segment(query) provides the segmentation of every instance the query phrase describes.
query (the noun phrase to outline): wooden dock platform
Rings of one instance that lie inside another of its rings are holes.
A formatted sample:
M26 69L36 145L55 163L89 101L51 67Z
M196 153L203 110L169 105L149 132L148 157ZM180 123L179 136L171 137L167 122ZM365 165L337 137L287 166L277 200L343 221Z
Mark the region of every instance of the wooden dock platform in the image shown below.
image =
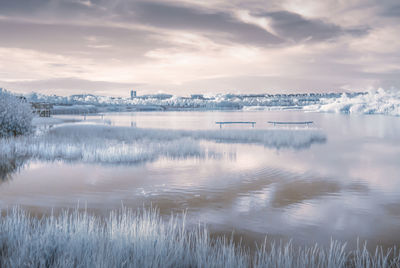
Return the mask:
M48 103L40 103L32 102L31 104L33 111L33 113L37 114L40 117L50 117L51 115L51 110L53 107L53 105Z
M230 121L226 122L217 122L215 123L220 125L220 128L222 128L222 125L229 124L251 124L253 128L254 128L254 127L256 123L257 122L249 121Z
M308 125L313 124L313 121L268 121L268 123L275 125Z

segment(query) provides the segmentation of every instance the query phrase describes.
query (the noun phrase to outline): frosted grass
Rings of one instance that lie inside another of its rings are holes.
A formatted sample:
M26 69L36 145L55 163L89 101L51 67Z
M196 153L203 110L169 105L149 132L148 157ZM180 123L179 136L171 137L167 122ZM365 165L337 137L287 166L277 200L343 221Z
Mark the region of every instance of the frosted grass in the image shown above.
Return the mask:
M32 158L42 160L62 160L101 163L116 163L125 164L152 161L160 157L176 158L199 157L218 157L219 153L212 150L201 144L201 140L230 143L254 143L273 148L289 148L300 149L309 147L314 143L324 143L326 138L320 130L306 129L236 130L215 130L193 131L157 129L146 129L123 127L116 127L97 125L76 125L72 124L53 128L43 135L22 137L6 139L0 139L0 156L5 159L21 158L25 159Z
M201 140L231 143L252 143L274 148L293 148L297 149L309 146L314 143L323 143L327 140L325 134L320 130L313 128L281 128L259 129L228 129L206 130L183 130L163 129L143 128L121 127L116 127L100 125L69 125L52 129L49 134L52 137L65 138L77 141L84 140L97 137L102 139L122 141L122 142L150 140L159 142L177 140L187 138L195 140Z
M364 245L353 251L346 251L346 245L333 240L328 248L316 245L311 247L295 247L290 242L278 244L266 242L253 252L225 237L211 238L208 229L202 226L190 229L185 226L185 220L171 216L168 221L163 221L156 209L134 211L125 208L111 212L107 218L101 218L85 212L73 211L64 211L57 216L50 216L39 218L33 217L22 209L16 207L7 212L0 220L0 267L7 267L285 267L289 268L293 267L400 267L400 256L394 247L386 251L378 247L375 252L368 251Z
M297 128L270 128L272 129L248 130L217 130L203 131L189 132L188 135L196 139L201 139L224 143L249 143L262 145L269 148L278 149L290 148L291 149L300 149L309 148L312 144L325 143L327 138L323 132L317 129Z
M139 139L125 135L124 131L118 128L89 126L85 125L77 125L55 128L43 135L0 140L0 155L7 159L18 158L22 158L26 159L31 158L42 160L55 160L78 161L93 163L113 163L126 164L150 161L153 161L160 157L178 158L193 157L203 157L214 154L212 152L208 152L196 141L188 139L180 139L156 140L143 137Z
M163 156L171 158L202 157L206 156L206 151L197 142L187 139L178 141L156 142L146 141L125 143L112 140L105 140L97 138L88 139L84 141L70 141L53 137L45 140L31 138L14 140L11 143L2 141L0 146L2 150L0 154L8 158L31 158L50 161L53 160L79 161L91 163L113 163L128 164L141 162L152 161Z

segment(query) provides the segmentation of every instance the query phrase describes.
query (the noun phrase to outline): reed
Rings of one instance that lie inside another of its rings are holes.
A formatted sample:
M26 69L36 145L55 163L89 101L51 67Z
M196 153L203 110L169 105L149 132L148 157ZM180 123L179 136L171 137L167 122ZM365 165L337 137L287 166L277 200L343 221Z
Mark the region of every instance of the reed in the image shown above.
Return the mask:
M378 246L374 252L368 251L365 245L360 245L357 250L347 251L345 243L331 241L330 247L314 246L295 247L292 243L276 243L267 241L253 252L225 237L211 238L207 227L186 228L184 217L170 217L167 221L162 219L156 208L135 210L124 208L112 212L104 219L84 211L66 210L57 215L45 216L41 218L32 217L28 212L18 207L15 207L5 213L0 222L0 267L7 267L277 267L333 267L400 267L400 254L394 247L385 251Z

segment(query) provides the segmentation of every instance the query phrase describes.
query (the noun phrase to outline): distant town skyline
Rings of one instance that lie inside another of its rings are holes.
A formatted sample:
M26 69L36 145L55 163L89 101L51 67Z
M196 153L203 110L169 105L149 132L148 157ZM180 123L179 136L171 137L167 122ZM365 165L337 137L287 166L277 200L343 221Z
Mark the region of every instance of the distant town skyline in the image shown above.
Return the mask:
M183 0L170 1L104 0L0 0L0 87L20 93L34 92L57 95L88 94L129 97L132 89L139 94L151 94L163 92L179 95L225 93L280 93L351 91L364 91L375 88L400 89L400 3L396 0L329 0L325 1L297 0L235 0L229 1L215 0L205 1Z

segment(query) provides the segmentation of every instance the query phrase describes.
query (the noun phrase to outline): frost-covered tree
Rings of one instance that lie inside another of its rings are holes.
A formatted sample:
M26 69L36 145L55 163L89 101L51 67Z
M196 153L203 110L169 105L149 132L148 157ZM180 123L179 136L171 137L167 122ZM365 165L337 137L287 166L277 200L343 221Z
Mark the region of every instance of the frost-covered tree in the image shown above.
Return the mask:
M32 131L32 121L33 117L31 105L24 100L17 97L7 92L0 91L0 137L7 137L16 136L29 133Z

